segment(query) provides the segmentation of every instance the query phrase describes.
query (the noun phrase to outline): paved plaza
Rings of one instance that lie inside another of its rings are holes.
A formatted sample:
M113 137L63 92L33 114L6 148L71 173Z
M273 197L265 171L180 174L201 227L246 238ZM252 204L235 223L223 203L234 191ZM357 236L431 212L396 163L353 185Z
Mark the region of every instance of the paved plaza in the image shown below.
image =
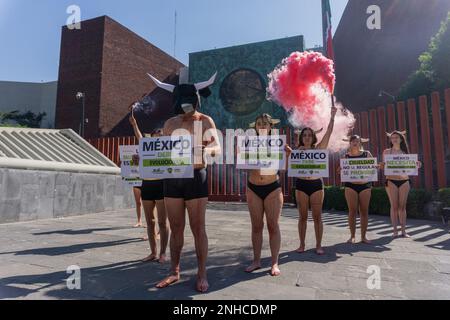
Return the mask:
M349 238L346 215L341 213L324 213L324 244L327 254L321 258L314 253L314 234L312 221L309 221L307 243L309 251L301 255L293 251L298 247L297 212L294 207L285 207L281 221L282 239L281 263L282 277L272 278L268 273L270 264L267 231L265 235L263 255L265 268L251 275L244 273L244 269L251 261L250 219L245 204L223 204L215 203L209 205L207 216L207 229L210 243L208 270L211 288L208 294L198 294L195 290L196 259L191 232L186 227L186 241L182 259L183 275L179 283L165 290L157 290L154 284L168 274L169 266L155 263L144 264L139 261L148 254L148 242L142 240L146 229L132 229L135 218L135 210L127 210L60 219L0 225L0 299L145 299L150 300L165 299L188 300L221 299L233 300L252 299L296 300L325 299L450 299L450 236L448 228L439 223L417 220L409 220L409 231L413 239L392 239L388 217L370 216L369 236L374 240L373 245L350 245L345 242ZM81 268L81 290L68 290L66 283L68 266L76 265ZM369 289L367 285L370 265L380 269L381 289Z

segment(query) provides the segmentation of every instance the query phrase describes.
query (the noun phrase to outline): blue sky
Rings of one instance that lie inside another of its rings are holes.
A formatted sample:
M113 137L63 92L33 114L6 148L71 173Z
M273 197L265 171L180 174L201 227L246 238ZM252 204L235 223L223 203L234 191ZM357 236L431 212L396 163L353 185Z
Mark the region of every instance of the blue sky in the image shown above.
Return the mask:
M68 16L67 7L74 4L80 6L82 21L101 15L108 15L168 53L174 54L174 11L178 13L177 43L176 56L182 63L188 64L188 54L192 52L304 34L307 48L322 44L321 7L320 0L140 0L120 1L116 0L0 0L0 80L37 82L57 80L61 26L66 24ZM333 12L333 27L335 31L348 0L330 0Z

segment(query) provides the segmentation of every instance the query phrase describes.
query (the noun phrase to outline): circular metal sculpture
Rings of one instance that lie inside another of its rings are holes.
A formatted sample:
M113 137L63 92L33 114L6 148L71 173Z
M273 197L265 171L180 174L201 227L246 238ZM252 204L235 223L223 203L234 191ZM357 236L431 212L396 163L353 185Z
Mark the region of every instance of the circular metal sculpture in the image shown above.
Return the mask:
M220 91L220 98L226 110L236 115L248 115L258 110L266 99L266 86L261 76L255 71L247 69L239 69L229 74L223 82Z

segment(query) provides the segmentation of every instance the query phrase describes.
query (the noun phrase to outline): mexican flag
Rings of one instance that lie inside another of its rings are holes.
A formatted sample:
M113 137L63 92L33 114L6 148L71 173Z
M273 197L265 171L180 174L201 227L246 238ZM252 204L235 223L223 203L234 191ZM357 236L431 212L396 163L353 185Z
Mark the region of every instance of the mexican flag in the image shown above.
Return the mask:
M331 11L330 0L322 0L322 9L323 31L323 35L324 51L329 59L334 60L333 39L332 34Z

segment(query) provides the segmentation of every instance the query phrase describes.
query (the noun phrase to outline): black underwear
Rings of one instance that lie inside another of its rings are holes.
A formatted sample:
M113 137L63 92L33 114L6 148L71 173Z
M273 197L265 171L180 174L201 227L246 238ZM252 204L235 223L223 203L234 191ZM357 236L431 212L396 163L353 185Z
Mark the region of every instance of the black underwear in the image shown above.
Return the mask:
M400 188L405 184L411 181L409 180L388 180L386 181L386 185L387 187L389 182L390 182L394 184L398 188Z
M169 179L165 180L164 185L164 195L166 198L183 199L186 201L207 198L209 197L208 182L208 176L207 169L194 170L194 178L180 179Z
M279 181L277 181L273 183L268 185L261 186L255 185L250 182L248 182L248 188L256 194L260 199L264 201L271 193L280 188L281 188Z
M141 197L142 201L159 201L164 199L164 181L162 180L145 180L142 182L141 193Z
M315 193L324 189L323 183L322 179L311 180L307 180L297 179L296 182L296 190L304 193L310 197Z
M360 184L348 183L349 182L345 183L345 187L353 190L359 194L364 191L372 188L372 183L363 184L359 185Z

